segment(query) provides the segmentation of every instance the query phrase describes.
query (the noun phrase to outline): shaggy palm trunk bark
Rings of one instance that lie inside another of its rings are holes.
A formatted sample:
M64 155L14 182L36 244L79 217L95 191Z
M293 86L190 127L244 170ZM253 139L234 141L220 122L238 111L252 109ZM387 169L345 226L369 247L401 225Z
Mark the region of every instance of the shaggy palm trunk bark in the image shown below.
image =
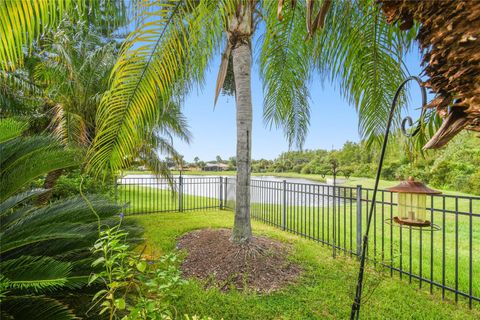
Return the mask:
M52 195L52 189L56 184L58 180L63 173L64 169L58 169L52 171L48 173L44 181L44 183L43 188L47 190L46 192L37 197L36 204L39 205L44 205L48 203Z
M237 43L232 52L236 94L236 112L237 134L237 152L236 150L237 164L236 195L236 204L234 225L232 235L232 241L239 244L248 243L251 238L252 234L250 218L250 184L251 162L251 140L252 118L251 79L251 48L250 43L244 41Z

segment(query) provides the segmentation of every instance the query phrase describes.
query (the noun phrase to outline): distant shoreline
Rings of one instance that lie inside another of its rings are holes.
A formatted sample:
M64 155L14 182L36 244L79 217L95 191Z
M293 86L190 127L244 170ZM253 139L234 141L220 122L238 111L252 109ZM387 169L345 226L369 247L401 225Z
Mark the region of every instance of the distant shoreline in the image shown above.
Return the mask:
M251 174L253 177L264 176L268 176L290 178L304 179L316 182L326 183L326 178L332 178L332 176L326 176L324 177L318 174L306 174L291 172L256 172ZM365 188L373 188L374 184L374 179L362 177L350 177L341 185L350 187L354 186L361 185ZM208 176L235 176L237 171L183 171L182 175ZM381 190L398 184L398 181L380 180L379 186ZM452 195L475 196L475 195L452 190L441 190L443 193ZM132 174L150 174L152 173L149 171L131 170L123 171L123 175ZM180 171L172 171L172 175L179 175ZM343 178L341 175L338 179ZM438 188L433 188L438 190Z

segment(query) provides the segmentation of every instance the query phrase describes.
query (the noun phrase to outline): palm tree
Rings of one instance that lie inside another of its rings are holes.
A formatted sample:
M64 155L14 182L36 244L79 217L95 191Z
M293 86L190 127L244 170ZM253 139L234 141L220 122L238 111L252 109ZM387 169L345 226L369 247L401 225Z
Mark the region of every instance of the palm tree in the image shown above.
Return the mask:
M7 71L13 71L22 66L24 61L25 55L24 48L32 49L35 42L48 31L57 29L65 15L69 17L73 22L86 21L101 26L103 31L110 32L125 24L127 18L126 14L128 2L117 0L48 0L44 1L0 1L0 34L2 34L2 45L0 48L0 70Z
M42 207L36 207L31 200L43 194L47 190L29 187L33 181L53 170L78 166L79 160L74 150L68 150L57 140L50 136L19 137L25 128L24 123L10 119L1 119L0 124L0 151L2 155L0 163L0 237L2 244L0 251L0 278L1 316L6 318L23 319L76 319L74 311L57 296L68 296L69 291L84 287L88 282L91 261L90 248L98 236L99 225L113 225L118 223L119 207L99 197L89 196L89 205L80 197L71 198ZM91 212L91 207L95 209L95 214Z
M37 98L37 104L41 103L48 108L44 113L48 115L51 120L48 129L66 145L75 146L81 151L89 148L96 132L95 118L98 106L103 94L107 90L109 77L116 60L118 49L118 44L108 36L103 35L96 27L89 26L86 33L84 23L79 22L75 24L67 20L62 20L58 31L50 31L43 37L35 56L34 63L27 64L33 69L32 83L28 82L16 75L23 70L18 68L15 72L4 72L9 78L19 79L14 83L24 81L15 86L11 85L4 91L8 93L6 100L11 96L27 96L22 93L32 87L36 89L33 93ZM165 163L159 158L158 153L177 154L171 143L172 135L188 142L190 134L182 114L177 106L172 106L169 114L160 114L156 123L149 127L145 127L136 136L136 147L133 154L125 159L131 160L138 156L142 159L143 164L157 174L166 177L171 182L171 176ZM50 190L37 198L38 204L46 204L51 197L52 189L64 170L60 169L51 172L47 175L43 188Z
M95 134L95 114L103 93L108 89L108 78L115 63L118 49L116 41L104 37L93 28L86 34L82 23L74 24L68 21L62 21L61 29L55 32L51 32L42 39L40 58L34 69L34 77L36 85L41 88L44 99L49 100L53 106L51 112L52 121L50 125L51 131L67 145L89 147Z
M360 124L366 133L377 129L381 122L374 110L385 110L385 101L392 96L396 86L405 74L399 59L407 46L407 36L388 28L373 0L360 0L356 3L323 1L291 2L225 0L221 1L153 1L145 3L139 15L140 27L133 31L125 43L115 68L110 91L102 100L98 117L100 128L90 155L89 168L98 174L106 167L122 166L121 160L112 162L112 154L128 154L133 146L126 137L135 133L137 127L150 123L157 112L168 112L168 105L159 106L153 101L168 101L186 95L194 84L202 82L209 62L224 46L216 91L217 97L227 74L229 60L233 63L237 116L237 150L236 209L232 240L237 243L248 242L251 237L249 202L249 189L251 164L252 118L251 83L252 53L252 38L257 31L262 42L259 61L265 96L265 118L270 125L283 126L290 144L303 144L309 121L309 83L313 71L318 70L327 80L338 81L345 96L357 106L366 119ZM329 27L322 30L323 23Z
M399 32L399 28L388 26L374 0L340 1L269 1L239 0L205 1L182 0L172 1L143 1L136 7L139 27L132 32L123 46L120 57L115 67L109 92L102 99L97 117L99 125L87 168L99 176L105 168L117 169L128 164L125 160L135 149L134 139L139 129L151 126L159 114L170 112L169 101L183 98L196 83L202 83L209 61L224 47L216 93L220 92L230 61L233 65L237 111L237 153L238 169L237 190L238 194L234 240L240 242L249 240L248 193L251 141L251 108L250 77L253 36L256 32L261 42L259 61L265 96L265 118L270 125L283 126L289 142L301 144L306 134L309 120L309 84L313 72L319 72L323 80L338 83L342 93L356 107L360 115L360 131L365 136L375 136L382 129L387 112L388 101L405 75L401 60L416 34L417 26L405 33ZM0 57L1 68L5 71L21 61L20 46L28 45L44 30L37 27L39 21L32 19L7 20L8 12L18 12L22 16L41 16L37 9L11 5L2 7L1 30L13 30L12 36L6 38ZM58 16L45 14L53 9L60 0L48 0L41 12L56 24ZM67 0L63 11L73 8Z

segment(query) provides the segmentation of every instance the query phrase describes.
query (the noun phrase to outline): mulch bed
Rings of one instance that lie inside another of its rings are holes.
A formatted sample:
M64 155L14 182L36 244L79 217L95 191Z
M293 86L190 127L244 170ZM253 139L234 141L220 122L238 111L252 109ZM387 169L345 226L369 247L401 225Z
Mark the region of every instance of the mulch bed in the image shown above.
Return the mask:
M185 277L194 277L205 281L207 287L215 286L224 291L234 288L241 290L251 290L264 293L275 291L296 280L301 272L301 268L287 258L290 249L289 245L264 237L254 237L249 244L241 246L233 244L230 240L231 230L221 229L203 229L188 233L179 239L178 248L187 250L187 255L182 264L181 269Z

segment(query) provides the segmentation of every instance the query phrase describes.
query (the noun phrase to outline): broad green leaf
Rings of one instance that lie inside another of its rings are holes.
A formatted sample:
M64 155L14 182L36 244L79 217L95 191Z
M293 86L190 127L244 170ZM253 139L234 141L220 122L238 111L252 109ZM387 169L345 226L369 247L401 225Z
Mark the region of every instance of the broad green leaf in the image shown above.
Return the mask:
M137 266L137 270L143 273L146 269L147 265L146 261L139 261L141 262L137 263L136 268Z

